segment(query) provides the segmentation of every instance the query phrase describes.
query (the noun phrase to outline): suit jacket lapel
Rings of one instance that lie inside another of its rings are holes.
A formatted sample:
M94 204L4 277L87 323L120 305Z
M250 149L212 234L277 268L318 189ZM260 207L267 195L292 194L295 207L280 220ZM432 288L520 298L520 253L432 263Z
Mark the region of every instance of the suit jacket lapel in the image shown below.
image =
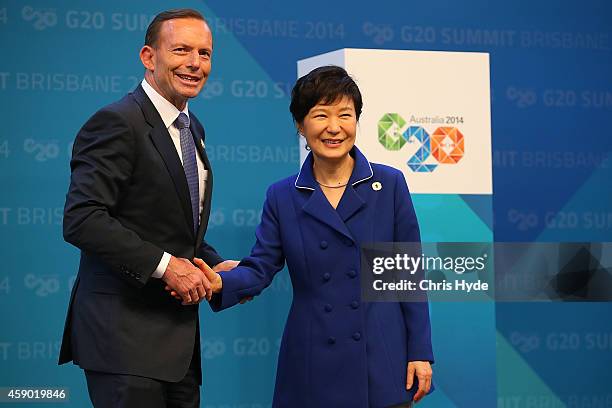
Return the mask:
M339 203L335 211L316 182L312 170L312 164L313 158L311 152L307 157L295 182L295 187L299 189L312 191L312 193L302 208L306 213L333 228L349 238L353 240L352 236L346 225L347 221L361 210L366 207L366 200L356 191L359 184L371 179L373 172L369 162L355 145L351 153L355 160L355 165L347 186Z
M295 182L295 187L300 190L312 192L302 207L303 211L310 216L329 226L352 240L353 239L348 229L336 211L331 205L315 181L312 171L312 153L310 153L306 159Z
M359 195L352 185L348 184L346 188L338 205L336 211L342 220L343 222L347 222L350 218L366 205L366 203L363 198Z
M140 85L135 90L133 94L136 100L140 105L146 120L152 127L150 134L153 143L160 154L172 179L184 213L185 220L189 226L190 231L193 231L193 222L190 197L186 178L183 167L175 147L167 130L159 114Z
M356 146L354 147L352 153L355 161L354 168L344 193L336 210L344 222L346 222L354 215L366 206L366 202L356 189L358 185L372 178L373 172L369 162ZM365 192L362 188L362 194Z
M200 216L200 221L198 231L196 235L196 247L201 242L206 231L210 209L213 184L213 176L211 166L204 148L203 143L205 139L205 134L204 129L195 125L196 120L191 121L190 129L194 138L196 149L203 163L205 168L208 172L206 181L205 182L205 190L203 207ZM190 118L195 118L191 113L190 111Z
M352 240L354 239L348 229L338 214L331 205L323 193L320 188L316 188L311 195L302 208L305 212L319 221L324 223L345 236Z

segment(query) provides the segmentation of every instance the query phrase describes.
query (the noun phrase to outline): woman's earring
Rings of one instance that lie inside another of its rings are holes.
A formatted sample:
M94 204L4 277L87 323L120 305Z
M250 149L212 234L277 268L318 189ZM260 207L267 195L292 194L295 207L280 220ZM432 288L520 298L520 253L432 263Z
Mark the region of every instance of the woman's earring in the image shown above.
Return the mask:
M306 141L305 147L304 145L305 150L310 151L311 149L307 142ZM303 134L303 133L298 130L298 136L303 137L305 138Z

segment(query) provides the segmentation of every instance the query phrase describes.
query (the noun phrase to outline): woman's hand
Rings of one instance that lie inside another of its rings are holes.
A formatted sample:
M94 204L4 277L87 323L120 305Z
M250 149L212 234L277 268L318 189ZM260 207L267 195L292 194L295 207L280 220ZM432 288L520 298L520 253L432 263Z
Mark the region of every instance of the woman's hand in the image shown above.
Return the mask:
M238 266L240 262L241 261L231 260L226 260L214 266L212 269L215 272L224 272L229 271ZM241 304L243 304L253 299L253 297L245 297L238 302Z
M432 369L429 361L410 361L407 366L407 373L406 390L412 388L415 375L418 379L418 389L413 398L415 403L419 401L430 391L432 376Z
M240 262L241 261L231 260L227 260L222 262L221 262L213 267L212 269L213 271L218 273L219 272L229 271L234 268L237 267ZM195 258L198 259L200 258Z
M193 262L204 274L211 284L213 294L221 291L222 287L222 281L221 276L207 265L202 259L198 258L194 258Z
M198 258L194 258L193 262L205 275L211 283L212 287L212 293L217 293L221 291L222 287L222 279L218 272L222 272L229 271L239 265L239 261L229 260L224 261L216 265L212 269L202 260ZM171 293L169 294L178 300L182 300L178 294L168 286L166 286L165 290ZM253 297L245 297L238 303L243 304L253 299Z
M220 292L222 288L222 280L219 274L211 269L204 261L198 258L194 258L193 262L200 270L205 276L211 285L211 295ZM192 305L198 302L194 302L186 301L174 290L167 284L164 289L170 293L170 295L174 297L178 300L182 300L184 305ZM207 296L207 300L211 301L210 300L210 296ZM235 262L233 261L224 261L227 262Z

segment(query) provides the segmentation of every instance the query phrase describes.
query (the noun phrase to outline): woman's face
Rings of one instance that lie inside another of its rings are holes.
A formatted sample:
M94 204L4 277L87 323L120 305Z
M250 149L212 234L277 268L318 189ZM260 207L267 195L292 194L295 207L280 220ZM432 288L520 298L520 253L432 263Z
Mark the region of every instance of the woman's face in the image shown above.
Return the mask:
M319 159L328 160L341 160L347 156L355 143L357 120L353 100L349 97L345 96L330 104L326 105L322 104L318 104L311 108L301 124L298 125L298 130L305 138L314 156Z

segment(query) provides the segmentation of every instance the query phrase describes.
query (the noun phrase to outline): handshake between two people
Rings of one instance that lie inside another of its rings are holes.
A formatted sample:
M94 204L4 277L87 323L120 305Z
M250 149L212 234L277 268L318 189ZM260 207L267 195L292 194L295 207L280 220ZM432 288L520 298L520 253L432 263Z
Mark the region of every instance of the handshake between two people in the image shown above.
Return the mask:
M181 301L183 305L193 305L199 303L205 299L210 301L213 294L220 292L222 288L222 279L218 272L229 271L238 265L239 261L230 260L224 261L218 264L213 268L209 267L204 261L198 258L194 258L193 263L189 260L184 258L177 258L172 255L162 279L166 283L165 290L171 293L170 295Z

